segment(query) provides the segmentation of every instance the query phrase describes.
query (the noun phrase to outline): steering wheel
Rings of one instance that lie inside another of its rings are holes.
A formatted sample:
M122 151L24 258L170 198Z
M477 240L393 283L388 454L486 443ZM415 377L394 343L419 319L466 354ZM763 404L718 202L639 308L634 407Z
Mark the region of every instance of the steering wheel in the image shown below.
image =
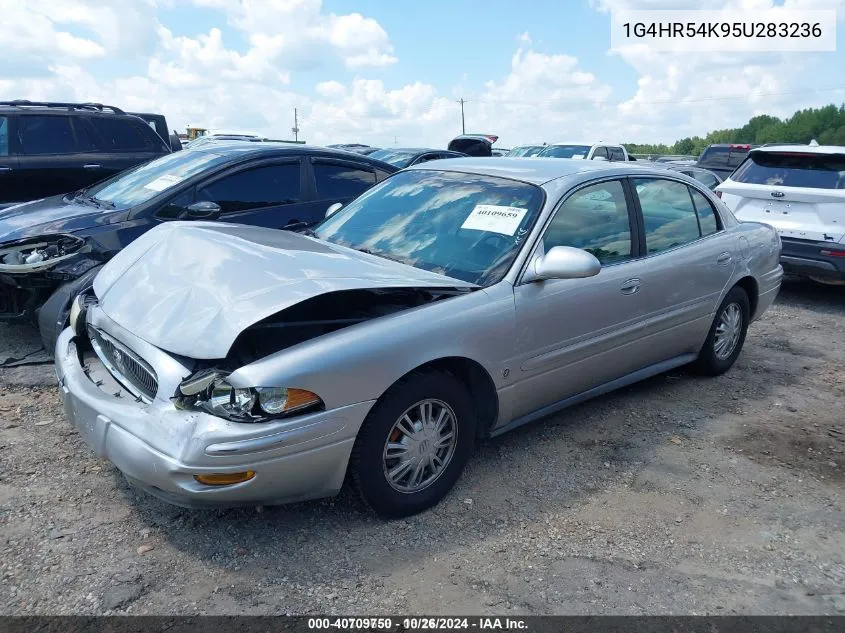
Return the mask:
M485 243L489 241L493 242L497 242L493 247L501 251L509 249L513 243L513 237L504 235L499 233L490 232L485 234L476 244L476 246Z

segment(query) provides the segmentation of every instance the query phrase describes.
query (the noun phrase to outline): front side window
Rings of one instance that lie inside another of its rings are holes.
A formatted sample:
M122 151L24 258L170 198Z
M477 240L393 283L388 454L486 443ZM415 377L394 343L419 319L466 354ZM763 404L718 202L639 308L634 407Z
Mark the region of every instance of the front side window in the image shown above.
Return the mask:
M803 154L799 152L753 152L731 177L735 182L786 187L797 187L827 189L845 189L845 154Z
M206 186L198 188L196 201L211 201L219 204L223 213L230 213L244 210L280 206L300 202L300 167L298 163L292 164L271 165L245 170L222 178Z
M543 237L543 246L546 251L555 246L568 246L585 250L591 253L604 265L616 263L631 259L632 255L632 244L629 214L623 187L620 181L615 180L594 185L578 190L567 199L556 213Z
M621 148L610 148L610 161L616 162L625 160L624 154Z
M179 185L183 181L201 172L212 168L227 161L227 157L204 151L185 150L166 155L160 158L123 172L84 191L85 195L112 208L123 209L147 202L156 196Z
M7 117L0 116L0 156L9 156L9 130Z
M608 153L606 147L597 147L593 154L592 159L601 158L608 159Z
M313 166L318 200L339 199L356 197L373 185L376 181L374 171L358 167L348 165L325 163L315 163Z
M591 147L583 145L553 145L548 146L539 153L537 157L571 158L569 159L585 159Z
M698 220L689 189L684 183L660 179L643 179L633 179L640 204L644 225L647 251L649 255L666 251L696 240L701 236Z
M77 144L72 130L70 118L66 116L55 116L26 115L18 117L18 133L22 154L29 155L68 154L78 151Z
M456 173L425 169L397 173L369 190L315 228L317 238L482 286L495 284L507 273L542 207L544 199L543 191L535 185L497 177Z

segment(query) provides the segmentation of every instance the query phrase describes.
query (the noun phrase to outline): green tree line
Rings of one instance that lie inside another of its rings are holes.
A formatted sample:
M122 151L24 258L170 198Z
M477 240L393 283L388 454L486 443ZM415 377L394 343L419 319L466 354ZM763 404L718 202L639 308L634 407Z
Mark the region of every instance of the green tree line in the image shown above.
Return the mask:
M761 144L768 143L809 143L813 138L821 145L845 145L845 104L838 106L832 104L819 108L810 108L797 111L791 117L784 119L767 115L760 115L752 118L742 128L715 130L703 137L698 136L679 139L673 145L625 143L628 152L634 154L677 154L698 156L708 145L719 143Z

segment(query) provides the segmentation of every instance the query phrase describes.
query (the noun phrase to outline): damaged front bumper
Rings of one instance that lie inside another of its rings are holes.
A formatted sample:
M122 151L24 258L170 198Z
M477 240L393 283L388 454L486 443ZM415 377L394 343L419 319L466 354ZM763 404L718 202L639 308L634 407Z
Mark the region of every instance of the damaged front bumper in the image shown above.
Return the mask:
M356 433L374 402L370 401L262 424L233 423L205 413L175 409L168 396L190 371L172 357L122 332L123 343L135 347L158 373L158 392L150 403L133 397L110 375L94 353L68 328L61 333L55 350L56 372L67 417L97 455L109 459L134 485L170 503L190 507L278 504L330 496L340 491ZM196 475L241 473L247 471L256 473L250 480L230 485L206 485L195 480Z
M81 276L93 268L101 265L106 260L86 240L70 235L58 235L49 237L29 238L0 245L0 322L35 321L37 311L60 286Z

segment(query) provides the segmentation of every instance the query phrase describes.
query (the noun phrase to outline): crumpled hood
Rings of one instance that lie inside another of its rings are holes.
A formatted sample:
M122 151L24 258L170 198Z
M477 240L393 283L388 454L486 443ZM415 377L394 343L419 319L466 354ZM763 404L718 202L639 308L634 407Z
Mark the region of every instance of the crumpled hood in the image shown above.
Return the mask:
M115 322L156 347L172 353L197 359L225 358L236 337L247 327L286 308L313 297L332 291L397 287L473 287L468 283L286 231L210 222L170 222L148 231L109 261L95 279L94 286L102 311Z

